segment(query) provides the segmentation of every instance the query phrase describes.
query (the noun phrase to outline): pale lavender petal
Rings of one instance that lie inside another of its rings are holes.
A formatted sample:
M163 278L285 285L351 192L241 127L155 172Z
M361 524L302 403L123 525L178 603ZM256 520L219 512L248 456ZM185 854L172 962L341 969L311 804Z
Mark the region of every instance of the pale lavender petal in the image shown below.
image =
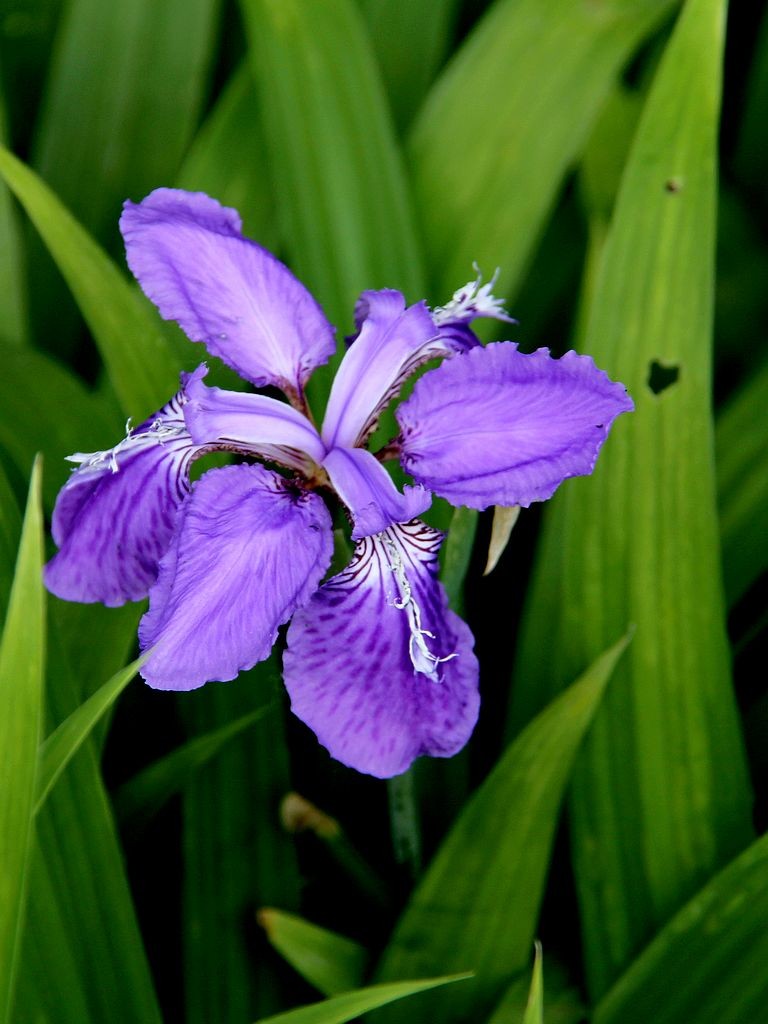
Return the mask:
M157 583L150 592L150 608L141 621L139 633L142 649L155 647L141 671L148 684L159 689L190 690L212 680L226 681L269 656L280 626L314 593L331 560L332 548L331 518L320 496L299 490L279 475L260 466L241 464L208 471L197 483L180 512L173 543L161 561Z
M203 365L190 375L182 374L182 388L164 408L133 431L112 450L70 457L79 464L58 496L52 519L52 536L60 550L45 568L45 581L49 591L66 600L115 606L145 597L156 578L158 562L171 541L177 508L189 492L188 472L191 461L209 447L195 444L186 430L183 414L186 390L202 378L206 371Z
M284 655L284 676L294 713L311 728L333 757L353 768L382 778L400 774L420 755L451 756L467 742L476 721L479 707L477 661L473 652L473 638L466 624L448 608L445 592L437 580L437 554L443 535L416 521L367 538L356 545L354 560L342 573L329 580L295 616L287 634L288 647Z
M177 321L191 340L204 342L211 352L257 386L273 384L292 392L301 390L313 368L326 362L335 350L334 332L316 301L285 266L261 246L241 236L239 215L203 194L164 188L155 190L139 204L126 201L120 224L126 245L128 264L142 287L165 319Z
M588 357L571 352L556 360L543 348L532 354L521 354L514 343L501 343L475 349L440 366L418 381L411 397L398 408L396 415L401 428L401 461L404 468L419 482L452 503L482 509L492 504L525 506L549 498L565 478L590 473L614 418L634 407L623 386L610 380Z
M340 365L332 386L322 430L322 436L328 447L353 447L361 445L373 430L381 412L397 393L405 380L416 368L435 356L450 354L453 350L448 342L442 339L424 302L406 308L402 293L391 290L364 292L358 301L355 314L360 328L359 334L350 345Z
M262 395L226 391L215 387L210 388L200 381L186 391L188 400L184 408L185 422L194 441L201 444L212 442L239 451L252 453L302 471L311 468L311 460L319 463L325 455L325 448L314 426L303 414L284 402Z
M356 540L384 530L392 524L406 522L423 513L431 504L431 495L420 486L406 485L401 495L385 468L369 451L358 448L354 449L336 448L328 453L322 463L338 495L350 511L354 522L352 538Z

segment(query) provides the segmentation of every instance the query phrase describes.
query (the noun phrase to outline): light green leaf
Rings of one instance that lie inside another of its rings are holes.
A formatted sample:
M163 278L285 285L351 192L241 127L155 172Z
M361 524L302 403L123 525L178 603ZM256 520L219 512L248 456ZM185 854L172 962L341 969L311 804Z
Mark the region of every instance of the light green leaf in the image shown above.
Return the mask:
M266 1018L261 1019L257 1024L344 1024L362 1014L417 993L465 979L468 975L462 974L424 980L399 982L377 985L336 996L330 999Z
M754 1024L764 1018L768 999L768 931L764 925L768 916L768 837L763 835L698 892L642 952L596 1007L593 1024L678 1024Z
M0 461L0 617L4 622L14 574L15 563L21 528L21 518L16 497L9 483Z
M412 301L424 296L424 279L406 183L376 66L360 13L352 0L240 0L249 40L251 65L258 87L280 221L280 236L286 246L290 264L322 304L331 321L346 334L351 329L353 305L363 288L400 287ZM315 386L320 387L329 374L321 374Z
M579 993L571 981L567 972L552 956L548 954L546 968L542 970L542 991L541 995L543 1024L582 1024L588 1017L588 1012ZM523 1019L528 1008L531 989L531 983L528 977L524 974L511 983L486 1024L519 1024Z
M314 924L294 914L272 908L263 908L257 915L259 924L263 927L270 942L303 978L327 996L349 991L361 984L368 957L367 951L359 944L345 937Z
M129 284L114 264L46 186L31 170L9 152L0 148L0 174L21 204L41 235L72 292L93 335L125 414L141 420L160 407L178 387L178 365L160 326L161 320L145 300Z
M599 997L651 933L717 868L748 842L751 834L751 798L730 675L721 587L713 465L713 436L710 398L715 206L715 158L718 123L723 7L719 0L693 0L687 4L659 66L626 167L609 234L603 250L583 347L607 373L626 384L637 409L617 422L592 478L566 483L550 507L519 647L513 696L515 724L524 723L546 695L553 693L628 620L637 624L636 639L595 722L574 776L571 830L589 987ZM656 394L648 382L655 363L678 370L678 380Z
M422 216L430 263L435 269L438 302L472 277L473 260L488 274L501 267L497 293L512 299L564 177L581 150L603 102L620 70L638 45L672 7L670 0L609 0L598 5L561 0L495 0L431 90L412 132L410 151L417 208Z
M0 749L3 753L4 768L0 776L0 1021L11 1023L15 980L24 926L36 767L42 715L45 648L45 607L42 573L43 552L40 463L36 462L32 474L15 575L0 646Z
M34 813L39 812L48 795L71 760L79 750L95 726L134 676L145 659L145 655L117 673L61 723L46 739L39 752Z
M261 114L250 68L245 62L235 70L197 135L177 178L178 187L194 191L199 190L238 210L242 218L244 233L272 251L277 248L277 221L272 184L268 177L266 147L261 121Z
M124 783L117 791L114 797L115 809L122 826L129 834L136 835L170 798L183 790L190 782L195 772L201 769L233 739L262 719L275 707L271 704L267 704L208 733L191 740L141 771L138 775Z
M562 799L576 752L601 700L605 686L628 641L626 637L602 655L571 688L541 713L505 752L493 771L467 804L414 893L385 952L379 974L382 979L432 971L473 970L477 976L462 989L420 1000L421 1019L448 1022L472 1019L487 1011L514 974L526 967L535 930L553 837ZM396 1011L386 1015L389 1020L405 1020Z
M750 375L719 413L716 424L716 460L720 524L726 597L732 606L768 566L768 538L765 527L768 520L768 467L765 462L768 449L768 417L764 414L768 404L768 362Z
M363 0L362 8L367 21L372 43L377 55L387 95L396 123L401 129L407 127L417 112L425 94L446 54L459 7L459 0L410 0L406 4L400 0Z
M528 1001L522 1024L543 1024L543 991L542 968L542 954L541 945L537 942L535 946L535 957Z

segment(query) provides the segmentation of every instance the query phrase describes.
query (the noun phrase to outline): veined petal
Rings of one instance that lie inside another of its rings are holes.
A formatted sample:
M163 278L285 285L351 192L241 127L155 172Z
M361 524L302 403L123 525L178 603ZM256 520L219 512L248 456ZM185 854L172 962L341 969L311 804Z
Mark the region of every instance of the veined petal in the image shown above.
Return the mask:
M258 465L238 465L211 470L199 480L181 511L173 543L161 561L157 583L150 592L150 608L141 621L139 633L142 650L154 645L154 651L140 672L149 684L158 689L190 690L212 680L227 681L269 656L280 626L314 593L330 562L332 551L331 518L320 496L299 490L280 476Z
M177 321L191 340L205 342L208 350L257 386L273 384L292 392L300 392L313 368L326 362L335 350L334 332L316 301L288 269L265 249L241 235L240 217L204 194L159 188L138 204L126 201L120 224L125 241L128 265L164 319Z
M421 486L406 485L401 495L383 465L366 449L334 448L325 456L322 465L326 470L337 493L352 514L354 525L352 536L354 540L383 531L393 524L407 522L424 512L431 504L431 495Z
M321 435L328 447L354 447L362 444L375 427L379 415L414 370L431 358L454 351L441 337L424 302L406 308L402 293L391 290L363 292L357 304L355 313L360 332L348 349L339 367L332 386Z
M308 468L307 456L319 464L325 454L325 447L312 423L303 415L288 404L263 395L232 392L214 387L210 388L199 381L187 390L188 401L184 408L185 422L194 441L201 444L212 442L262 456L299 470Z
M171 541L177 509L189 492L188 472L191 461L209 446L195 444L187 431L183 415L187 391L207 373L203 365L192 374L182 374L182 388L165 407L125 437L115 448L102 452L70 456L79 465L58 495L52 519L52 536L60 550L45 568L45 583L50 591L63 599L87 603L100 602L112 607L145 597L156 578L158 562Z
M492 504L525 506L549 498L565 478L590 473L614 418L634 406L622 385L611 381L588 357L569 352L559 359L553 359L546 348L529 355L518 352L516 344L507 342L475 349L440 366L418 381L411 397L398 408L396 415L401 428L401 463L415 479L452 503L482 509Z
M443 535L417 521L390 529L357 543L353 560L343 572L329 580L295 616L287 634L288 647L284 655L284 676L294 713L310 727L333 757L353 768L382 778L400 774L420 755L451 756L465 744L474 728L479 708L477 661L473 652L473 638L466 624L448 608L445 592L437 579L437 554Z

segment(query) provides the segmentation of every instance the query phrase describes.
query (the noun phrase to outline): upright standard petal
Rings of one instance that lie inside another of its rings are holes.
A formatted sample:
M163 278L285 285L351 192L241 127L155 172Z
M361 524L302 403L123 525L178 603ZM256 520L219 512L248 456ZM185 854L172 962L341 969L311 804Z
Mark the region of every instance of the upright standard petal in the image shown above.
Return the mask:
M283 264L263 248L240 234L240 216L203 194L163 188L153 192L138 204L127 201L120 221L129 267L165 319L177 321L191 340L205 342L207 349L257 386L275 385L291 392L300 392L313 368L326 362L335 350L334 332L314 298Z
M476 722L479 706L477 660L473 652L473 638L466 624L448 608L445 592L437 579L437 553L443 536L418 521L361 540L347 569L324 584L305 607L296 614L288 632L283 675L294 711L314 732L333 757L356 769L382 778L400 774L420 755L451 756L467 742Z
M418 381L411 397L398 408L396 415L401 428L401 464L416 480L454 504L481 509L493 504L525 506L549 498L565 478L590 473L614 418L634 406L622 385L611 381L604 372L596 368L591 358L570 352L555 360L545 348L529 355L518 352L516 344L507 342L474 349L438 367Z
M384 531L391 525L406 522L422 514L431 504L431 494L420 486L406 485L403 494L399 492L383 465L368 450L357 448L353 449L335 448L328 453L322 464L326 470L337 493L352 515L354 525L351 538L358 540L366 536Z
M312 461L320 464L325 454L325 448L314 426L305 416L288 404L263 395L227 391L216 387L210 388L200 381L187 389L187 402L184 408L184 417L191 436L196 443L214 442L220 446L257 455L301 471L311 470Z
M159 689L190 690L212 680L229 681L269 655L279 628L315 591L330 562L333 547L330 514L317 494L302 491L280 476L260 466L242 464L211 470L200 479L180 512L173 543L161 561L157 583L150 592L150 608L141 621L139 633L142 648L155 647L141 671L148 684Z
M49 591L66 600L115 606L145 597L156 578L158 563L171 541L177 508L189 492L188 472L191 461L208 446L195 444L187 431L182 413L187 389L199 381L206 371L202 365L192 375L182 374L182 388L162 410L128 434L115 448L103 452L69 457L79 464L58 496L52 519L52 536L60 550L45 568L45 581Z
M454 350L449 342L442 338L425 304L421 302L406 309L404 297L397 290L365 291L358 301L355 313L360 332L348 349L339 367L332 386L321 435L328 447L353 447L361 445L375 428L379 415L414 370L433 357L448 354Z

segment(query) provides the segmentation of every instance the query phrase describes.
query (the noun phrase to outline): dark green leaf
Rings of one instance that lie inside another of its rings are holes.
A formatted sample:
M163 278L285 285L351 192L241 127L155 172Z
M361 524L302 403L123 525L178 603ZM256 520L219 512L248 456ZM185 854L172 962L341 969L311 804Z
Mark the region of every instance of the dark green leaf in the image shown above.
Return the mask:
M637 623L637 636L593 727L574 776L572 836L589 986L599 996L648 937L719 866L750 840L751 798L731 681L725 632L714 495L712 418L710 405L715 203L715 146L717 141L723 8L717 0L693 0L685 8L656 75L624 175L609 236L603 251L583 347L599 365L628 386L637 410L617 423L592 478L567 483L550 508L517 660L514 719L520 724L626 621ZM675 370L676 381L660 391L653 366Z
M420 1000L421 1019L448 1022L475 1019L487 1010L516 972L523 970L528 962L559 809L576 752L600 702L605 686L627 643L626 637L596 660L583 676L527 727L503 755L494 770L465 807L413 895L386 950L379 973L381 979L423 974L432 970L472 970L477 976L462 989ZM386 1019L402 1021L408 1017L391 1011Z
M366 950L359 944L345 937L314 924L296 915L272 908L264 908L258 912L258 921L265 931L270 942L303 978L328 997L360 986L368 957Z

